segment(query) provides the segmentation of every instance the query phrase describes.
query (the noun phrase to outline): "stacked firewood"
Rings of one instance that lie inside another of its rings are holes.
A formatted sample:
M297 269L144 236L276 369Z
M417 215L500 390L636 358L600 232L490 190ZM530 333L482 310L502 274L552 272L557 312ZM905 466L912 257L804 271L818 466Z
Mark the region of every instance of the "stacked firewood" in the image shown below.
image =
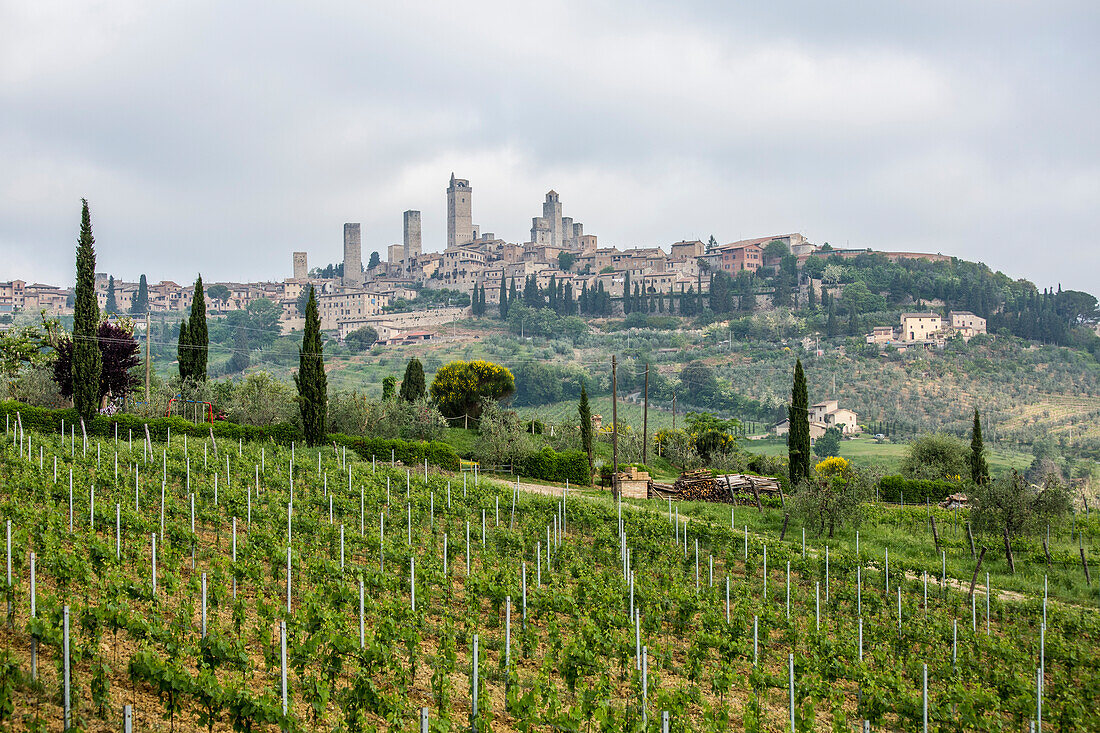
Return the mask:
M781 492L779 481L775 478L745 474L713 475L708 469L698 469L684 472L673 484L653 483L650 490L650 498L731 503L756 504L758 497L780 496Z
M730 498L727 487L719 483L708 469L699 469L685 472L676 480L673 486L680 500L689 501L729 502Z

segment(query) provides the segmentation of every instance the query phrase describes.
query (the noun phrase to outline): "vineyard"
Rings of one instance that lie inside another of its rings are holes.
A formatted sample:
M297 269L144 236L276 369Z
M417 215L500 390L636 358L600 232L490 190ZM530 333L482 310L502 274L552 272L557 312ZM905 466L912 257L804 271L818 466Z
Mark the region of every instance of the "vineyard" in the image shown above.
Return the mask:
M522 493L503 483L336 449L189 440L147 443L141 435L86 439L69 427L63 436L9 431L0 454L0 515L7 527L6 620L0 632L0 727L23 730L123 730L125 709L134 730L470 730L774 730L933 729L1024 730L1038 717L1046 730L1100 729L1100 613L1090 608L1000 594L960 567L957 578L911 572L874 548L832 548L794 533L751 532L715 511L682 516L673 504L617 505L601 494L569 492L565 497Z

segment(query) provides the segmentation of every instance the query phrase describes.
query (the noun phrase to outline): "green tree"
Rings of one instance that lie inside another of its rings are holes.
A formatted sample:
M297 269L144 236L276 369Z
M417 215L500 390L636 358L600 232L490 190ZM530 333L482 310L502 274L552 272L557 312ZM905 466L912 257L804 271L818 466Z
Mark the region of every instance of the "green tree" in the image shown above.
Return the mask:
M137 385L139 381L133 371L140 363L138 344L131 331L123 326L131 324L119 324L104 320L98 324L97 339L101 363L100 381L96 397L97 403L102 404L110 396L123 401ZM63 396L70 397L74 393L73 367L74 340L62 337L57 344L53 366L54 378Z
M813 453L819 457L824 458L839 455L840 446L842 433L837 427L831 427L826 430L824 434L815 441L813 445Z
M973 421L970 458L971 479L976 484L983 484L989 480L989 472L985 456L983 439L979 411L975 407Z
M862 518L863 505L872 497L872 484L865 475L852 469L843 459L832 459L836 462L826 472L809 474L795 489L791 498L791 513L797 522L807 527L817 527L818 536L826 531L832 538L836 529L848 526L858 528Z
M370 348L378 339L377 331L373 327L365 326L349 333L345 338L345 343L353 353L360 353Z
M479 434L473 451L480 461L492 465L512 464L530 452L529 439L525 433L515 411L503 409L494 399L485 399L478 427Z
M225 284L218 283L211 286L206 289L206 294L216 301L221 301L223 308L231 295L231 291Z
M300 355L299 369L295 377L298 394L299 407L306 441L309 445L318 445L324 440L326 432L327 400L327 379L324 368L324 359L320 323L317 304L313 286L311 284L306 308L305 327Z
M828 338L835 338L839 333L839 327L836 316L835 303L832 299L829 300L828 312L826 328L826 334Z
M979 484L973 490L974 506L971 511L971 519L979 532L1012 537L1039 532L1045 525L1066 515L1071 510L1071 494L1067 487L1053 477L1048 477L1042 486L1033 486L1016 472L1002 474L998 479Z
M115 282L112 274L108 280L108 286L107 290L104 310L105 314L116 314L118 311Z
M97 411L99 404L99 389L102 366L102 359L97 340L99 312L95 291L95 251L87 199L82 199L82 219L76 255L76 276L73 333L74 346L72 364L73 386L73 405L83 418L90 419Z
M133 314L143 314L147 312L148 308L148 288L146 275L143 273L140 277L138 289L132 298L130 312Z
M191 377L192 371L191 361L192 355L188 333L188 325L187 321L182 321L179 326L177 344L177 361L180 379L185 381Z
M187 341L190 352L189 359L189 377L197 382L205 382L207 378L207 370L209 339L207 326L205 300L202 279L200 274L195 283L187 332Z
M630 273L628 269L624 273L623 300L622 299L623 314L627 315L632 311L630 281Z
M485 399L502 400L510 396L515 390L514 377L508 369L497 364L484 361L453 361L440 368L435 374L430 390L431 396L445 417L452 420L468 416L476 421L481 415L482 404Z
M566 251L560 251L558 255L558 262L560 270L568 272L573 266L576 260L576 256L574 253Z
M957 437L942 433L920 436L910 443L908 452L902 464L902 470L904 474L913 478L943 480L959 480L970 473L970 452L965 442Z
M588 460L590 478L594 470L593 457L593 432L591 414L587 392L585 387L582 383L580 399L578 406L579 427L582 449L586 452Z
M381 399L384 401L390 400L394 398L397 380L395 376L390 375L383 378L382 383L382 394Z
M790 249L788 244L781 240L771 240L764 248L763 253L765 261L778 260L790 254Z
M310 296L310 292L303 288L295 301L298 314L304 316L306 312L306 310Z
M425 379L422 363L414 356L407 364L404 376L402 380L399 395L401 399L407 402L413 402L424 397L425 393Z
M369 270L379 266L381 264L379 252L373 251L370 256L367 268Z
M789 429L788 439L789 475L792 486L796 486L802 481L808 478L810 473L810 443L808 394L804 372L800 359L797 359L794 372L791 403L788 409Z
M504 273L502 272L501 280L499 289L498 300L498 306L500 317L502 320L507 317L508 305L508 295Z

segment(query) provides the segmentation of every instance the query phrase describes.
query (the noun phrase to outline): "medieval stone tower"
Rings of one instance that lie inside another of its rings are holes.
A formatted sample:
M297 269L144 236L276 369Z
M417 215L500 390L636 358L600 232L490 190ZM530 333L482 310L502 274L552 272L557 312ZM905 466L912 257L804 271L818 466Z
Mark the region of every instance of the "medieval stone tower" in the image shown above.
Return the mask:
M363 285L363 279L361 249L360 223L345 223L344 228L343 271L342 285L356 287Z
M422 252L421 219L421 212L416 210L409 210L404 212L404 222L403 253L405 259L412 259L420 256Z
M471 242L474 238L474 229L472 221L472 190L467 179L456 179L452 171L449 185L447 189L447 221L448 235L447 246L450 247Z
M305 280L308 276L307 252L293 252L293 278L296 280Z

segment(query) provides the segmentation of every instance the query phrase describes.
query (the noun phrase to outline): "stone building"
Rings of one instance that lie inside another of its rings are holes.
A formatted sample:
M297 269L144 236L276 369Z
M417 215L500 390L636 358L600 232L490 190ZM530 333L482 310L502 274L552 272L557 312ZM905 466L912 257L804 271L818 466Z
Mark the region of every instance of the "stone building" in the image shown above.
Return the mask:
M472 189L467 179L456 179L452 171L449 185L447 189L447 221L448 233L447 244L448 248L471 242L477 236L475 227L472 222Z
M363 274L361 250L361 235L359 223L344 223L343 272L342 284L351 288L363 285Z
M293 279L298 280L305 280L308 276L308 261L306 252L293 252Z
M413 259L420 256L422 249L421 216L421 212L417 210L406 210L403 215L403 248L404 258Z

